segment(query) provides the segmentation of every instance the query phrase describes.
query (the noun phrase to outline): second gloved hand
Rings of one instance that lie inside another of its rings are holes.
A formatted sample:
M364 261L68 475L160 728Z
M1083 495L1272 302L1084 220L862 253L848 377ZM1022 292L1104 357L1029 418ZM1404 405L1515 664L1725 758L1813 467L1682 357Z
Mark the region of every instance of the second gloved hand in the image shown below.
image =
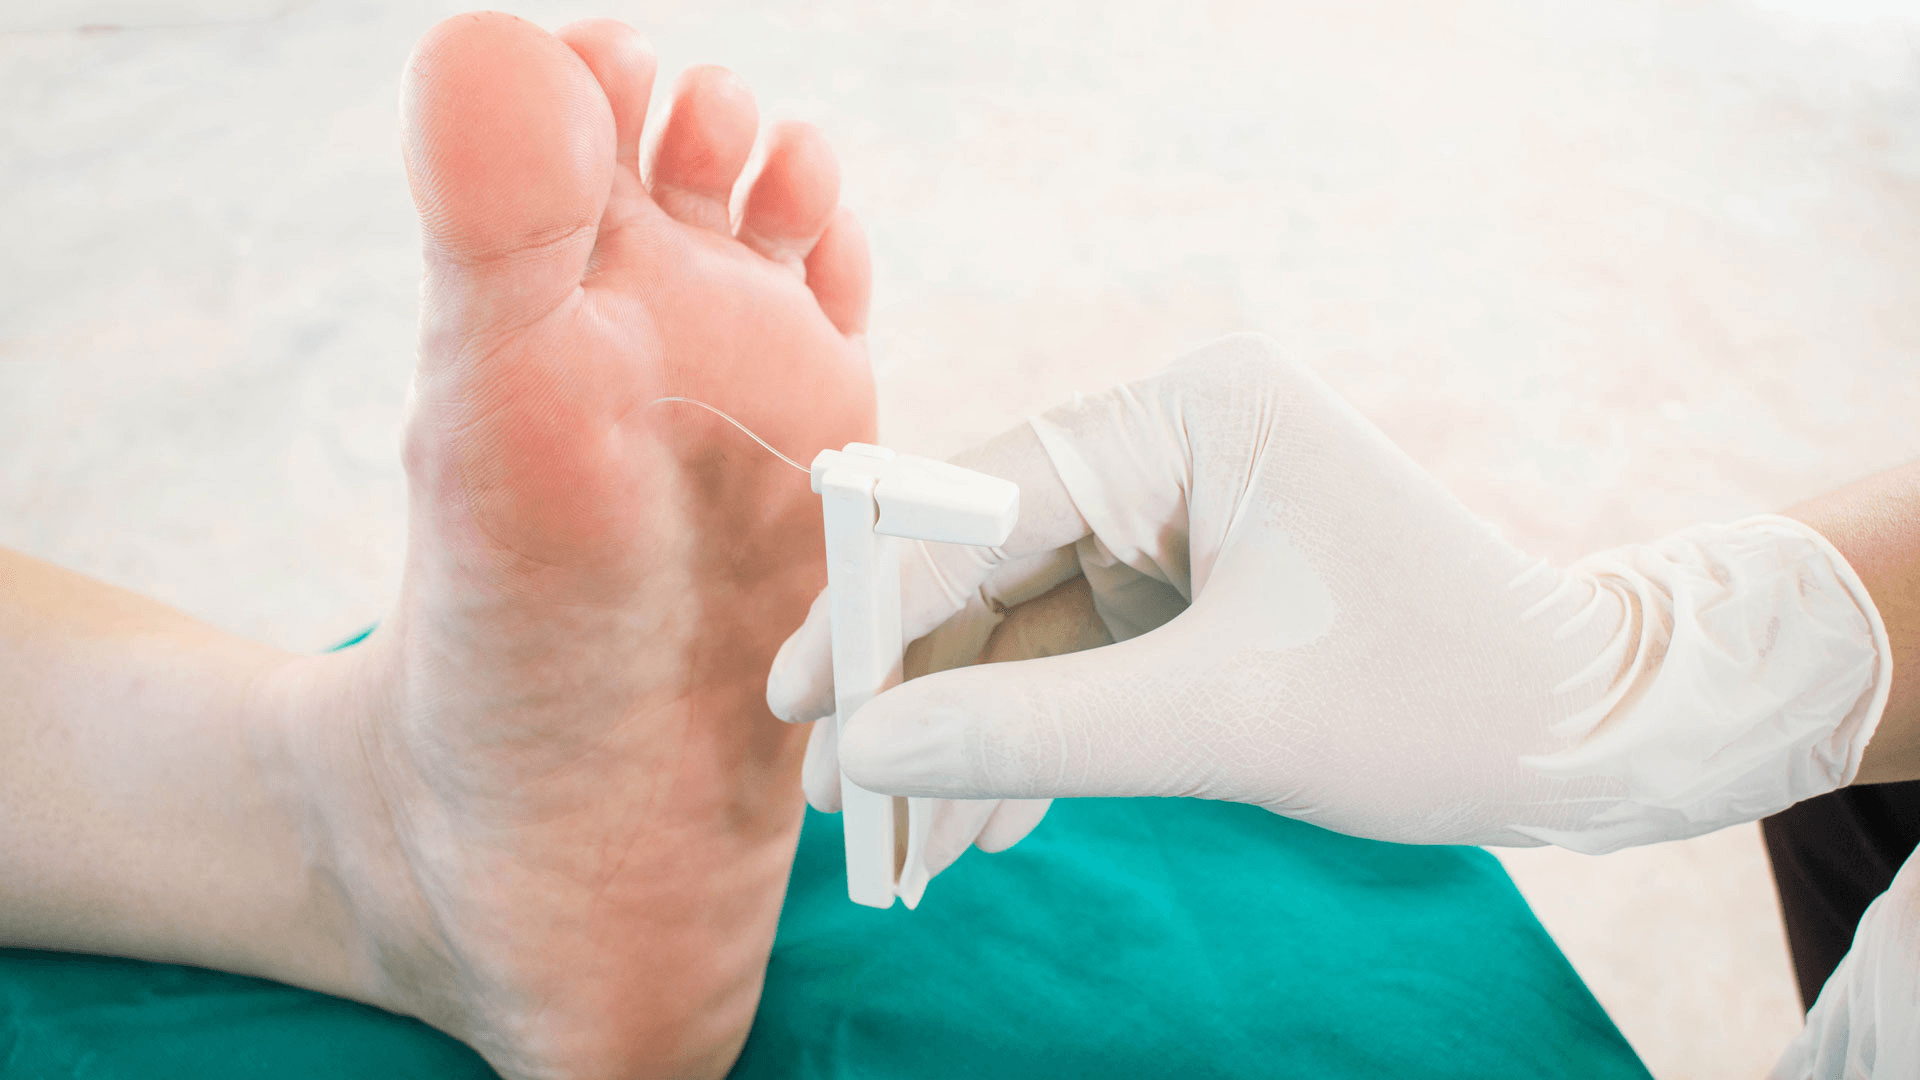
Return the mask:
M1885 699L1890 676L1885 632L1859 578L1811 527L1773 515L1694 529L1554 568L1507 545L1309 372L1259 337L1237 336L1208 347L1154 377L1074 401L956 461L1022 484L1022 521L1005 549L919 549L903 562L903 612L912 639L958 615L1014 609L1017 641L999 652L1040 658L936 672L877 697L850 720L842 747L821 747L815 776L838 755L852 780L881 792L965 798L1178 794L1250 802L1342 832L1404 842L1562 845L1589 852L1696 834L1763 815L1851 780ZM777 658L768 692L773 711L793 721L817 718L832 709L829 636L822 604ZM1058 655L1095 614L1114 644ZM1045 616L1022 620L1023 604L1044 593Z

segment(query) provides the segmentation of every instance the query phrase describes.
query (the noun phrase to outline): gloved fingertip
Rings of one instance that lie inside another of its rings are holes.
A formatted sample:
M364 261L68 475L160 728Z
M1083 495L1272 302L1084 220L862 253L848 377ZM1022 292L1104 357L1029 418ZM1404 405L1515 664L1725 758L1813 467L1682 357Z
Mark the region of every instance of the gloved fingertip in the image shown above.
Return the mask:
M837 772L829 782L818 782L813 778L803 776L803 789L809 806L822 813L839 813L842 808L841 792Z
M937 800L932 803L933 815L926 844L925 865L930 876L936 876L954 863L973 843L999 804L992 800Z
M836 784L826 789L818 791L811 788L805 788L806 801L810 808L822 813L832 814L839 813L842 807L838 785Z
M823 813L838 813L842 808L839 762L833 724L816 724L809 734L808 744L802 766L802 787L810 806Z
M984 852L995 853L1007 850L1031 833L1049 810L1052 799L1011 799L1000 803L975 840L975 846Z
M949 798L979 798L987 794L969 790L971 777L965 775L964 733L967 721L960 711L947 705L920 710L898 699L871 704L858 712L847 724L839 748L840 764L849 780L870 790L895 795Z
M796 678L789 668L783 666L777 658L774 667L770 670L766 687L766 702L769 709L777 718L787 723L803 723L818 719L819 715L811 715L805 704L809 696L804 688L795 688Z
M831 632L824 606L818 602L808 618L780 647L769 670L766 688L766 702L774 715L789 723L811 722L833 712L833 689L831 679Z

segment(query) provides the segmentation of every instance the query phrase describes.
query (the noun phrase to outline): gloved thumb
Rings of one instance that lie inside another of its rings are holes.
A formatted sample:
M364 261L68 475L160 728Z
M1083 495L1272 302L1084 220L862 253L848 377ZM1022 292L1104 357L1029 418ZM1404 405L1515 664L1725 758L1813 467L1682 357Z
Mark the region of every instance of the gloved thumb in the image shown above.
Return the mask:
M1207 770L1185 769L1157 745L1169 704L1176 699L1159 632L1114 645L1064 655L954 669L912 680L876 697L853 716L842 733L840 760L847 776L862 787L893 794L964 799L1193 794Z

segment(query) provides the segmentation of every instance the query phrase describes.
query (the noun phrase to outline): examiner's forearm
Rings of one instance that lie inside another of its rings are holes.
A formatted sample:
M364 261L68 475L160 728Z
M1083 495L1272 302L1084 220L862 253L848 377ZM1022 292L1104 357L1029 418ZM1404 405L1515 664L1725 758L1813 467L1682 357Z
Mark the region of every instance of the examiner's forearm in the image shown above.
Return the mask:
M1885 625L1891 645L1892 684L1884 714L1865 752L1856 783L1878 783L1920 779L1920 462L1875 475L1794 507L1783 513L1817 529L1844 555L1864 583Z
M0 945L102 953L186 963L252 974L357 996L344 917L324 875L314 873L296 824L270 789L257 754L283 703L282 675L302 660L214 630L156 602L0 549Z

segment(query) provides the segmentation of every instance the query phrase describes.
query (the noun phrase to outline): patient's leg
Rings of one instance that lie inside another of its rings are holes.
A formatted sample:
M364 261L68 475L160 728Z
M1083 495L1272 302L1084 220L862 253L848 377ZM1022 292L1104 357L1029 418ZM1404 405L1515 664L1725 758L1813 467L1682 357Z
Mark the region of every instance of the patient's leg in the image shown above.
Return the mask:
M305 823L359 921L372 996L466 1038L509 1074L616 1077L719 1074L740 1046L754 1011L803 808L796 779L804 735L776 722L762 702L769 658L825 579L817 504L806 479L700 410L648 404L664 394L714 402L796 457L871 434L872 394L862 337L869 277L863 235L837 204L837 166L818 133L805 126L775 126L758 179L739 180L759 125L747 87L719 68L693 68L674 86L670 111L643 134L655 64L645 41L618 23L579 23L554 35L510 16L458 16L431 30L410 59L404 91L405 153L427 255L419 359L405 449L411 492L409 558L399 604L366 644L311 667L300 701L331 694L330 710L297 709L288 730L286 790L302 793Z

